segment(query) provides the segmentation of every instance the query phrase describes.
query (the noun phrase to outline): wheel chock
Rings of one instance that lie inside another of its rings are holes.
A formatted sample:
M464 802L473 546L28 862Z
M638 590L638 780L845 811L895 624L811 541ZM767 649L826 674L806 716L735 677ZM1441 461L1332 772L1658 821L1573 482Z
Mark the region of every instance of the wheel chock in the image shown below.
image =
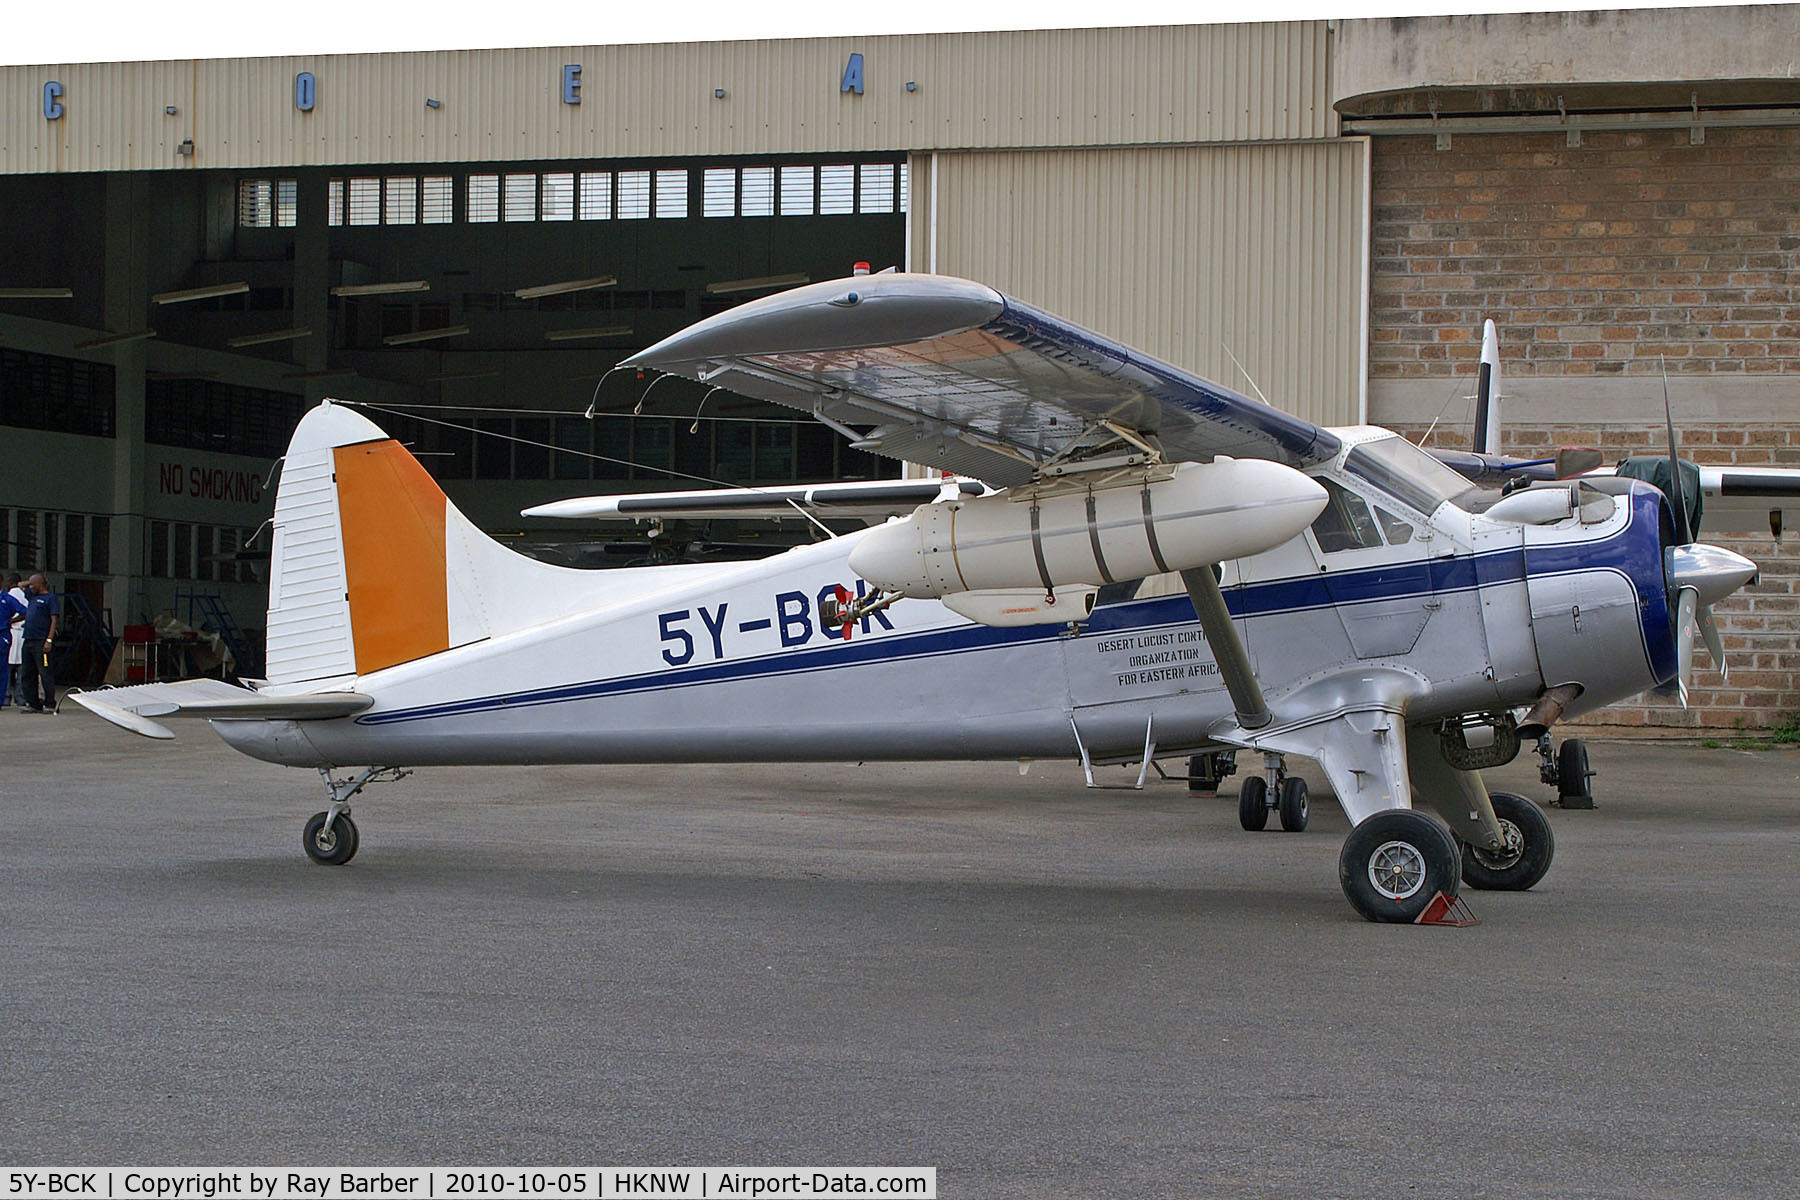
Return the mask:
M1460 896L1452 900L1439 891L1415 920L1415 924L1457 927L1466 927L1481 924Z

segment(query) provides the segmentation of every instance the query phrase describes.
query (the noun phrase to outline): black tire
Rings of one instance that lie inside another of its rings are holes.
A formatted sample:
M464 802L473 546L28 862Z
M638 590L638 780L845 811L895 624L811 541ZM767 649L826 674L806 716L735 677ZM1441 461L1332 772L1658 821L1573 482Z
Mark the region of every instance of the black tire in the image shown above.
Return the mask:
M1212 754L1191 755L1188 760L1188 787L1191 795L1210 797L1216 795L1220 782L1216 756Z
M1541 880L1550 867L1554 854L1554 840L1551 825L1539 807L1521 795L1495 791L1491 796L1495 812L1510 843L1516 835L1519 840L1518 848L1510 853L1497 855L1464 843L1462 850L1462 876L1470 886L1484 890L1520 891L1529 889Z
M359 832L348 814L340 814L329 832L324 831L328 813L321 812L314 815L306 824L303 831L303 849L312 860L323 865L341 865L348 862L355 854L359 845Z
M1413 810L1399 809L1377 813L1353 828L1340 853L1340 884L1353 907L1369 921L1412 924L1439 893L1453 900L1461 886L1456 844L1448 829L1434 818Z
M1305 780L1297 777L1291 777L1282 781L1278 791L1278 809L1282 830L1290 832L1302 832L1307 826L1309 817L1308 788Z
M1558 750L1557 761L1559 801L1563 807L1585 809L1595 807L1590 781L1594 773L1590 767L1587 749L1582 739L1572 738L1565 741Z
M1269 814L1266 780L1260 776L1250 776L1240 785L1239 810L1240 825L1247 831L1262 831L1266 826Z

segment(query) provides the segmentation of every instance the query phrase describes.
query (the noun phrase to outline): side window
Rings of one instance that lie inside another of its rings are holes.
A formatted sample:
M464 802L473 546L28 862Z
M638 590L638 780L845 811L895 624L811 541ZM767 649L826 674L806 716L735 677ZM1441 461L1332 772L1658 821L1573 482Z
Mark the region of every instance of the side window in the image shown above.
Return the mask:
M1374 511L1389 545L1395 546L1407 544L1415 536L1412 524L1377 506Z
M1311 528L1322 552L1329 553L1355 549L1378 547L1383 545L1381 533L1367 503L1328 478L1315 478L1328 492L1327 505L1313 523Z

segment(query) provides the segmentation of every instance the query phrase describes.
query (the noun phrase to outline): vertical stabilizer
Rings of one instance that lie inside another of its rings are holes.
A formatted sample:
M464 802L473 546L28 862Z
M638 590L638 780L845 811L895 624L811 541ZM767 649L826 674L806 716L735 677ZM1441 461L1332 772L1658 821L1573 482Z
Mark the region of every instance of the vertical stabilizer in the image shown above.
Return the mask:
M450 560L467 558L471 537L500 554L510 555L471 527L415 458L377 426L349 408L326 401L306 414L296 429L283 463L275 508L268 622L268 678L271 683L294 683L359 675L427 656L490 635L469 579L453 577Z
M268 681L283 684L347 680L489 638L515 633L653 591L720 566L667 566L624 572L580 570L548 564L510 550L481 531L458 510L414 456L363 415L328 399L301 418L284 459L275 504L267 641ZM504 604L488 602L490 596L505 595Z

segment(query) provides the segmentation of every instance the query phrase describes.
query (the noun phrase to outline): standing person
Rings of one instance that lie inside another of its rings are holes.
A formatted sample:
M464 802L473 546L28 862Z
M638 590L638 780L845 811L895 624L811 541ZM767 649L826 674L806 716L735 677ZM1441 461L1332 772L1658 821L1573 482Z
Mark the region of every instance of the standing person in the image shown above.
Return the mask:
M6 580L7 591L0 591L0 650L10 662L15 643L14 634L14 624L22 624L28 609L23 600L13 595L14 586L18 580L18 575L12 574ZM13 668L9 665L4 671L0 671L0 713L5 707Z
M56 703L54 680L49 664L50 647L54 639L60 613L60 599L51 592L43 574L34 574L26 580L25 589L28 594L27 611L23 629L23 668L22 689L28 711L35 713L53 712Z
M24 618L22 614L11 617L8 626L11 636L10 647L7 657L6 673L15 692L14 703L23 706L23 693L21 683L22 644L23 640L22 627ZM27 604L28 597L22 586L22 577L15 571L7 576L5 582L7 594L13 597L22 608ZM4 691L0 689L0 696L5 695Z

